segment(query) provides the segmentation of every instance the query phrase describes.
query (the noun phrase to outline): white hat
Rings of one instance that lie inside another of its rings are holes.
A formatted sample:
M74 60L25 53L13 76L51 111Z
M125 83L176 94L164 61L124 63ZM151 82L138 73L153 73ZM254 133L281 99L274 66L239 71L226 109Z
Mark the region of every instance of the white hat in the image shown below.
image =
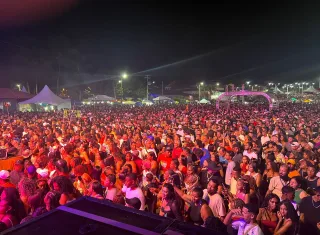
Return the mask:
M191 136L190 135L186 135L185 138L189 138L190 140Z
M5 170L1 170L0 173L0 179L1 179L5 180L8 179L10 174L9 171Z
M199 122L197 121L195 121L195 125L198 125Z
M49 174L48 169L44 169L38 168L36 171L40 176L44 178L48 177Z
M297 142L292 142L291 146L294 147L299 147L301 145Z

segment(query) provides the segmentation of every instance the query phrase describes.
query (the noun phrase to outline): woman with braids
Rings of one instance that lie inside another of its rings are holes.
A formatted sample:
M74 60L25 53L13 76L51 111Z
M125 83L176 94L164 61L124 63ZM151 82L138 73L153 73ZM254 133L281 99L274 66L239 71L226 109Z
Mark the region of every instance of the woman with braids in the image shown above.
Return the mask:
M71 181L67 178L63 176L55 176L57 177L53 178L50 184L51 188L61 194L59 201L60 205L64 205L69 202L73 200L75 200L78 195L78 194L73 186Z
M277 215L278 205L280 201L279 197L275 194L271 193L267 195L263 203L261 208L259 209L259 213L256 219L260 227L265 235L272 234L273 234L275 229L277 225L278 218Z

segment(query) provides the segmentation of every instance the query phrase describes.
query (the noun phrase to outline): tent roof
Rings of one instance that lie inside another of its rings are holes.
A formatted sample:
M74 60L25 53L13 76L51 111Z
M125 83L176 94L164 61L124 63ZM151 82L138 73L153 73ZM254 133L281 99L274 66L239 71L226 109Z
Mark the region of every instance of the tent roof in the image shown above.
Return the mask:
M33 97L34 96L27 93L15 90L8 88L0 88L0 99L15 99L20 100L29 99Z
M201 99L199 103L209 103L211 102L205 99L202 99L202 101Z
M52 105L59 105L66 102L66 101L53 93L47 85L45 85L45 86L37 95L30 99L19 103L22 104L37 104L42 103Z
M303 92L312 93L319 93L319 91L312 86L309 87L309 88L303 91Z
M88 98L90 99L88 100L99 101L112 101L116 100L115 98L105 95L97 95L93 97Z
M171 98L164 96L157 96L159 97L152 99L155 101L169 100L173 100Z

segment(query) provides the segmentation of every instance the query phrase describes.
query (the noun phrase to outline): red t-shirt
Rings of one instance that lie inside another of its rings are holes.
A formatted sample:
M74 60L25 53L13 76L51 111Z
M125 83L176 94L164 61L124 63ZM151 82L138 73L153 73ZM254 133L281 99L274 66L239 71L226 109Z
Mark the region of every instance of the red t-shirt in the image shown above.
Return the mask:
M163 171L164 172L170 169L170 166L172 159L170 156L169 158L164 155L166 154L160 154L159 158L158 156L158 160L160 167L160 171Z
M176 148L174 148L172 154L172 159L178 159L183 151L182 148L178 147Z

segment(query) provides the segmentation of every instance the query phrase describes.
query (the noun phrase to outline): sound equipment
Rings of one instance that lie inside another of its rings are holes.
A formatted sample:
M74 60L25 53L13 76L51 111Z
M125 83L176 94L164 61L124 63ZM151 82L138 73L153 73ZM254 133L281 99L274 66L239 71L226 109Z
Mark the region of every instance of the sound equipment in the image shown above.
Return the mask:
M163 217L147 212L137 210L120 205L104 200L100 200L88 197L83 197L67 204L33 219L23 224L18 225L10 229L6 230L3 234L14 235L24 235L28 234L33 235L72 235L76 234L91 235L103 235L107 234L124 235L131 235L135 234L152 235L164 234L171 235L179 235L183 234L190 235L211 235L220 234L208 229L177 221L169 218Z

